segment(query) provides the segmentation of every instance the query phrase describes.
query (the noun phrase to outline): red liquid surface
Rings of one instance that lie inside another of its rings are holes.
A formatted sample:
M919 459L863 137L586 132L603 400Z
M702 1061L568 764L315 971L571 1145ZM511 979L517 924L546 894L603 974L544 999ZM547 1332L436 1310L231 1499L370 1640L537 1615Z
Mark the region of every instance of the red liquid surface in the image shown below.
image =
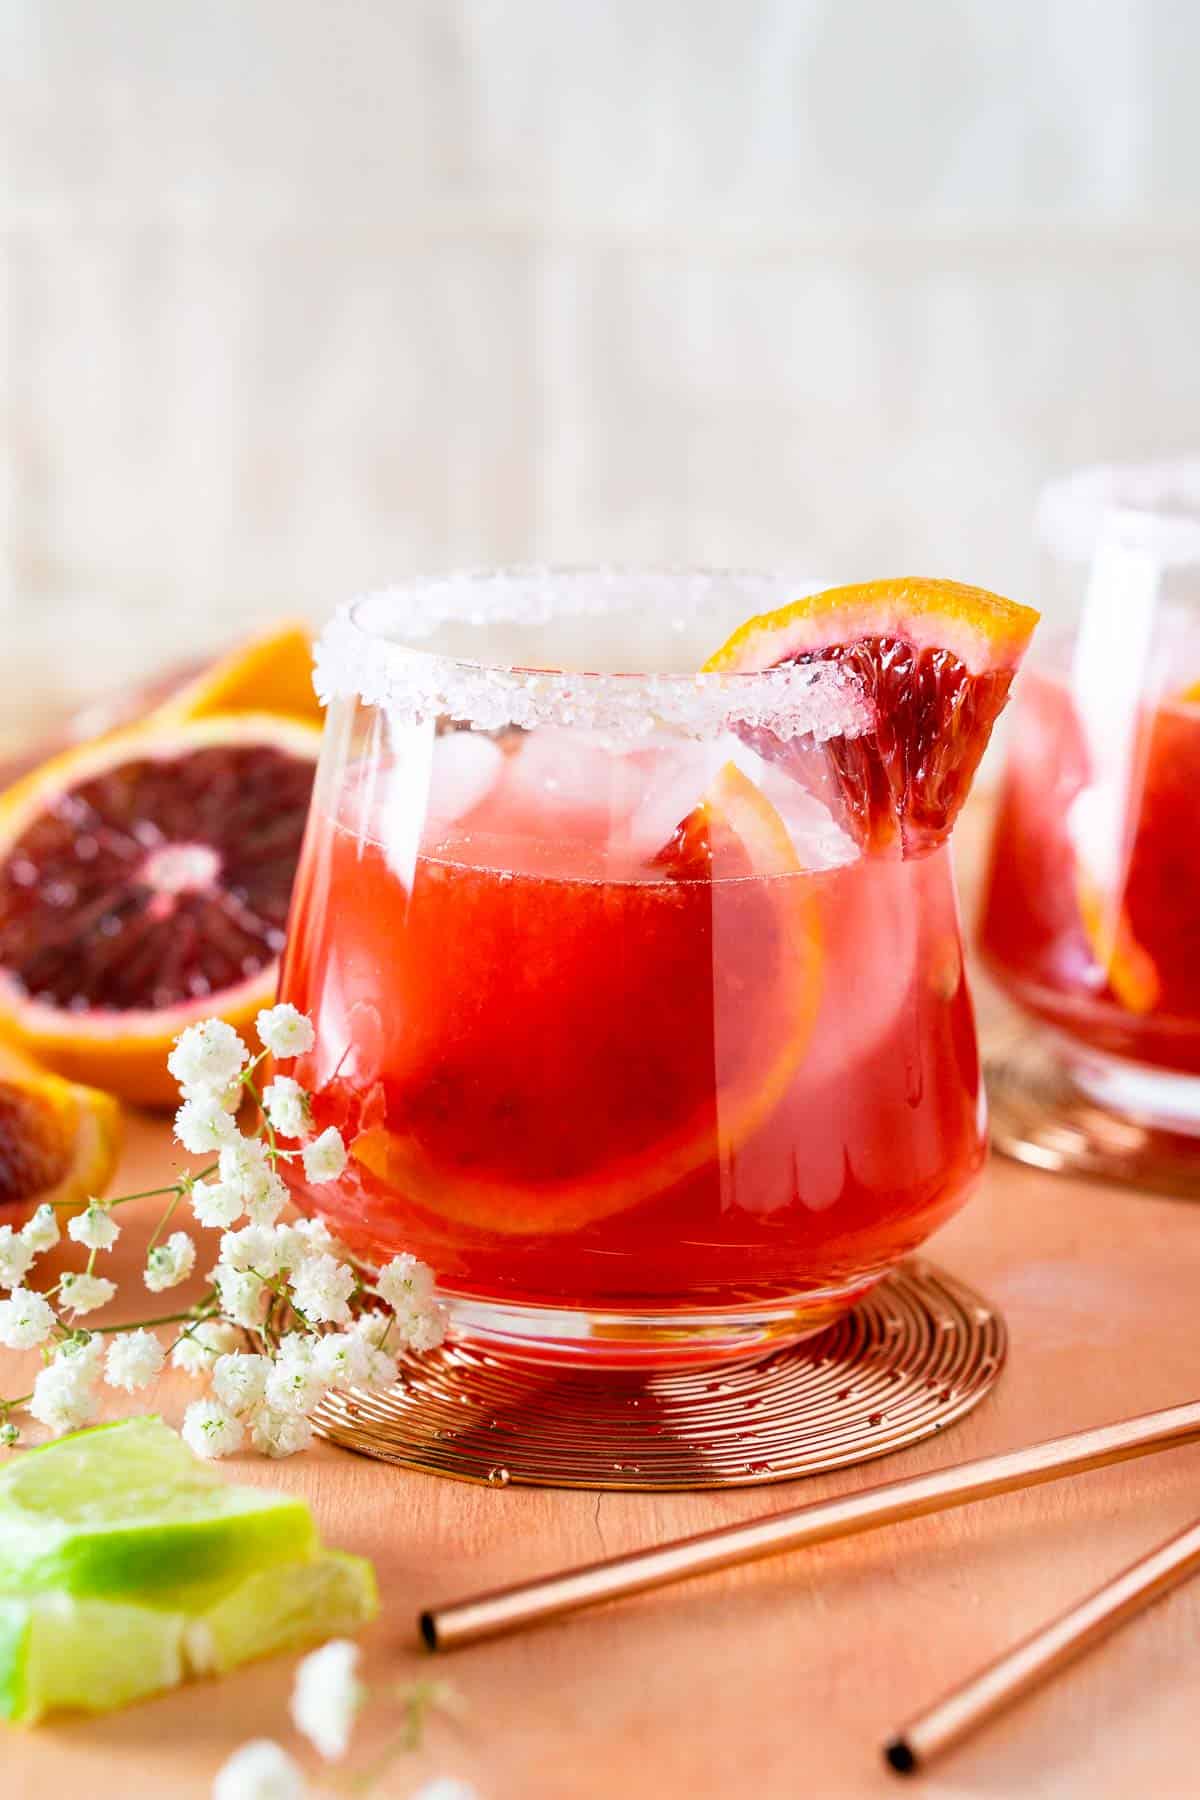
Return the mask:
M1126 805L1126 850L1117 891L1099 895L1099 926L1095 888L1076 848L1071 809L1092 781L1086 742L1066 680L1039 672L1027 674L1013 721L1012 740L985 893L979 941L993 973L1019 1003L1083 1044L1116 1056L1177 1073L1200 1074L1200 706L1180 702L1147 709L1141 720Z
M672 875L614 844L603 815L558 813L552 823L485 803L450 833L427 824L414 863L314 809L294 907L282 993L315 1019L318 1047L296 1072L314 1092L317 1126L338 1125L352 1155L342 1182L299 1194L359 1250L376 1257L407 1248L430 1262L449 1293L523 1304L651 1313L859 1293L961 1204L982 1162L979 1071L947 852L914 863L866 858L818 873Z

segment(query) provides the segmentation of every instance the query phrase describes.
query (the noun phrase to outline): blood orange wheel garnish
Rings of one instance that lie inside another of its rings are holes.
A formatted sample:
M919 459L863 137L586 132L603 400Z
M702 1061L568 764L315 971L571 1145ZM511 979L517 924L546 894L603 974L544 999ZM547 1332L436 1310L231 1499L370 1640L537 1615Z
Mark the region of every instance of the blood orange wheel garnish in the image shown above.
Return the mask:
M905 857L921 856L945 841L960 809L1038 618L1036 611L977 588L946 581L915 579L886 580L827 590L747 621L706 664L707 671L755 671L819 662L836 664L860 688L874 715L869 729L859 736L834 739L828 746L851 828L864 847L877 851L898 842ZM781 743L774 753L786 762L788 749ZM755 734L756 747L770 751Z
M0 1027L51 1067L143 1103L168 1103L174 1096L164 1057L177 1032L199 1017L218 1014L241 1026L272 998L320 740L316 727L274 715L238 714L187 721L157 720L55 758L0 798Z

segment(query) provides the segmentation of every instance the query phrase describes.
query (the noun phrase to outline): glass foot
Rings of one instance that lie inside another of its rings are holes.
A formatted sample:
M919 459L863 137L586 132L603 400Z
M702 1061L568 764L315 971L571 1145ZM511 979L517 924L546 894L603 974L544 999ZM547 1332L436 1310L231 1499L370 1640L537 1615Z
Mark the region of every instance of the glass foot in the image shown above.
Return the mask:
M1157 1194L1200 1201L1200 1082L1081 1052L1049 1034L1026 1027L987 1051L984 1066L989 1101L991 1140L995 1150L1043 1170L1076 1173Z
M879 1277L867 1277L846 1288L822 1290L772 1303L749 1303L735 1307L652 1313L550 1308L444 1295L453 1340L546 1366L602 1369L661 1370L706 1367L764 1353L823 1331L860 1299Z

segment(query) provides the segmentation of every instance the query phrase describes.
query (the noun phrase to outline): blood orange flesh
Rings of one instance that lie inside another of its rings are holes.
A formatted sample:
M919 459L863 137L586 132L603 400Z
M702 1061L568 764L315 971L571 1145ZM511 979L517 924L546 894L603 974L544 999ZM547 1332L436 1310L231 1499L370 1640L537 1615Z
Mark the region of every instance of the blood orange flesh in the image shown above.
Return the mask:
M313 768L269 743L192 748L174 756L128 760L65 792L21 834L0 866L0 964L16 987L36 1001L72 1010L168 1007L237 986L272 962L283 946L288 902L312 785Z
M266 715L226 715L188 723L154 723L58 758L0 800L0 1022L50 1066L139 1100L168 1102L174 1092L161 1064L173 1036L195 1017L216 1012L241 1024L271 1000L311 790L320 733L307 724Z
M709 670L746 671L822 662L836 665L869 703L873 723L861 736L836 738L827 747L846 809L846 824L865 848L882 851L898 841L904 857L922 856L945 841L961 808L1038 617L1035 611L979 589L942 581L900 580L829 590L747 622L706 665ZM755 747L786 762L789 748L756 731Z

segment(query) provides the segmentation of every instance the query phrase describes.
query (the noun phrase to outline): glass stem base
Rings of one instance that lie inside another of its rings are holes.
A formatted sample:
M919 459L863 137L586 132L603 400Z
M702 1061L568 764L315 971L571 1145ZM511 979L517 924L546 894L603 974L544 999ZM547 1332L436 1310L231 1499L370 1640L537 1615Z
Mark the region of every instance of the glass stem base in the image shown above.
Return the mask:
M1086 1051L1050 1031L1024 1027L991 1047L985 1056L985 1076L989 1095L991 1141L996 1150L1039 1169L1078 1174L1177 1198L1200 1200L1200 1081Z
M779 1300L726 1308L630 1311L543 1307L440 1294L448 1309L450 1338L514 1358L560 1366L644 1370L703 1367L759 1355L821 1332L851 1308L881 1277L860 1278L846 1288L826 1288Z

